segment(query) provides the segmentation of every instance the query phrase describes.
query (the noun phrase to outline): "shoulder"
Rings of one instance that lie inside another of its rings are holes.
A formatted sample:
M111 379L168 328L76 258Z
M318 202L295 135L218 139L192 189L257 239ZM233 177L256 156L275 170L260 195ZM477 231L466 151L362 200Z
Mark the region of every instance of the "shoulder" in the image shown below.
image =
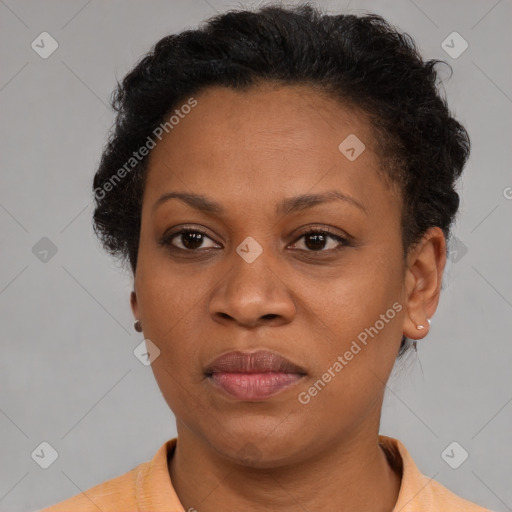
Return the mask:
M379 443L384 450L391 465L402 477L398 499L393 512L444 512L448 511L453 512L493 512L488 509L465 499L457 495L437 481L422 474L416 465L409 452L399 440L385 436L379 436Z
M488 509L467 500L457 495L438 482L423 475L425 485L428 490L425 495L432 507L432 510L450 510L450 512L493 512Z
M123 474L96 485L67 499L49 507L34 512L68 512L72 510L74 512L98 512L99 509L103 512L110 512L119 511L120 507L135 507L137 510L136 499L136 494L137 484L140 477L146 473L150 462L144 462L127 472Z
M167 462L168 455L173 452L178 438L173 438L163 443L152 459L141 463L129 471L92 487L56 504L33 512L119 512L119 510L162 509L161 504L169 505L179 510L180 504L169 477Z

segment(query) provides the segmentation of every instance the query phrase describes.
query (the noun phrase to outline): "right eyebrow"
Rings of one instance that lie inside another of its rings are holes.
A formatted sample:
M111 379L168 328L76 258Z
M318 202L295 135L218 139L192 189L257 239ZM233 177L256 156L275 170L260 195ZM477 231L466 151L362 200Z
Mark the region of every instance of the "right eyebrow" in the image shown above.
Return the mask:
M172 199L177 199L200 211L219 215L224 213L224 208L218 203L202 195L188 193L170 192L162 195L154 204L152 208L152 213L156 210L158 206Z

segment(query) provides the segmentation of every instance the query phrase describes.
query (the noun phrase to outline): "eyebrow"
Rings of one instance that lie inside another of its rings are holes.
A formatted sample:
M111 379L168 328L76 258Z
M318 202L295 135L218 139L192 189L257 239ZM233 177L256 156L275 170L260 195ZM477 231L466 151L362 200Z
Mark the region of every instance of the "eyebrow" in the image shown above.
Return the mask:
M358 201L352 197L336 190L333 190L318 194L305 194L285 199L278 204L275 209L276 215L288 215L294 212L303 210L323 203L335 201L342 201L351 204L366 213L366 208ZM177 199L202 212L218 215L224 214L225 210L221 204L210 199L203 195L189 193L173 192L169 192L162 195L154 204L152 208L152 213L162 204L172 199Z

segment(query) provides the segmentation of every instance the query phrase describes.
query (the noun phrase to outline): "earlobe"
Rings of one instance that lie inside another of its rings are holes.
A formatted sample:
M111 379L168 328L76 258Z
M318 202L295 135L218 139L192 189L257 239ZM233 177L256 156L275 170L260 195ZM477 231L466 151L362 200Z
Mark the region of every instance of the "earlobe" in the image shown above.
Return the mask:
M403 334L407 337L415 340L424 338L428 334L430 325L430 319L434 314L439 302L443 272L446 261L446 245L443 231L437 227L429 229L419 243L412 249L408 259L408 265L405 282L406 291L406 315L404 319Z

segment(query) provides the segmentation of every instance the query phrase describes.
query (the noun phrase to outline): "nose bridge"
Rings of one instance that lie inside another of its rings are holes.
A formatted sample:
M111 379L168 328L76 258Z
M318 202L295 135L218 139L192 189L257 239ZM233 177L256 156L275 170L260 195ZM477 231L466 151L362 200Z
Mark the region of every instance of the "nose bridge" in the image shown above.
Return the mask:
M275 269L273 267L273 257L270 247L261 245L253 237L248 237L237 246L233 255L233 266L231 271L227 277L229 291L238 295L245 296L245 301L256 300L268 300L279 283L276 283Z
M269 243L265 247L252 237L247 237L233 251L230 269L213 295L210 302L210 313L217 318L232 318L240 323L253 324L264 318L273 318L277 316L288 319L294 312L295 308L291 297L285 284L279 277L275 258Z

